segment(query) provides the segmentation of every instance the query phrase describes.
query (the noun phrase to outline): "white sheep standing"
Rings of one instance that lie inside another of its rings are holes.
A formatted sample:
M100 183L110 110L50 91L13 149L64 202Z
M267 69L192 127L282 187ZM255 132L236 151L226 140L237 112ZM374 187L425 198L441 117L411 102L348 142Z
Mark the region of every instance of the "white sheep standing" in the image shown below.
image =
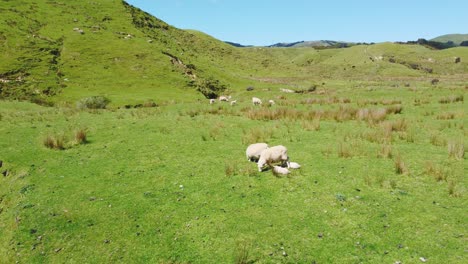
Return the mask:
M287 148L281 145L279 145L266 149L261 152L257 165L260 172L261 172L265 164L266 164L271 167L271 163L278 162L283 162L283 163L288 161Z
M226 101L226 102L230 100L231 98L231 96L227 96L224 95L220 96L218 100L221 101Z
M230 102L231 107L232 106L236 104L237 102L237 100L234 100Z
M268 102L270 106L275 105L275 104L274 100L271 100L271 98Z
M211 99L209 100L210 104L214 104L216 100L215 99Z
M291 172L286 168L284 168L280 166L274 166L273 169L272 168L274 174L278 174L285 175L289 174Z
M293 162L287 162L287 167L293 169L299 169L301 166L299 163Z
M248 162L249 161L258 161L259 158L261 154L264 150L268 148L268 144L264 143L255 143L250 145L249 145L246 150L246 154Z
M252 101L253 105L261 105L262 103L261 99L260 99L256 97L252 97Z

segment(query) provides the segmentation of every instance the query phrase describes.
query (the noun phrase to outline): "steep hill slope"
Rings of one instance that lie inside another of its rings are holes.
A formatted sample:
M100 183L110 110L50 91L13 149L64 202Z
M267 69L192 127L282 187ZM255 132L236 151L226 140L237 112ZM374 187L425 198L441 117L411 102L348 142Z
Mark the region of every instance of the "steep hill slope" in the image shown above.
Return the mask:
M218 94L226 87L231 92L244 90L248 85L263 88L283 86L302 87L314 82L326 80L358 79L362 80L403 77L418 77L431 78L443 74L467 74L468 49L452 49L442 52L432 50L415 45L381 44L373 46L358 46L347 49L316 50L310 47L294 48L263 48L257 47L237 48L197 31L180 30L120 0L98 1L76 1L21 0L17 1L1 1L0 6L3 20L0 24L0 97L33 100L41 103L64 101L73 102L83 97L98 95L106 96L117 106L129 103L140 103L148 99L161 100L194 100ZM461 57L461 63L453 63L453 57Z

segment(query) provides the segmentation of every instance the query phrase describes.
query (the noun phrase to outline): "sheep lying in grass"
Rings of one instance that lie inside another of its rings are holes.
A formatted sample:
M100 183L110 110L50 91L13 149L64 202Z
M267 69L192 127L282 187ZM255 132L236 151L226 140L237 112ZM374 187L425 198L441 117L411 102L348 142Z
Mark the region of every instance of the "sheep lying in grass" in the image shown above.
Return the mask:
M269 100L268 102L270 106L276 105L275 104L274 100Z
M214 104L215 103L215 99L210 99L209 102L210 104Z
M286 168L284 168L280 166L274 166L272 170L273 172L273 174L277 175L281 174L282 175L286 175L290 173L290 171Z
M253 105L261 105L262 103L261 99L260 99L256 97L252 97L252 101Z
M258 169L261 172L264 165L267 165L271 167L271 164L277 162L283 162L283 163L288 161L287 148L281 145L279 145L269 148L268 148L261 152L259 159L257 163Z
M287 168L295 169L299 169L301 166L299 163L293 162L287 162Z
M250 161L258 161L259 158L261 154L264 150L268 148L268 145L265 143L254 143L256 144L252 144L247 147L246 152L247 160Z

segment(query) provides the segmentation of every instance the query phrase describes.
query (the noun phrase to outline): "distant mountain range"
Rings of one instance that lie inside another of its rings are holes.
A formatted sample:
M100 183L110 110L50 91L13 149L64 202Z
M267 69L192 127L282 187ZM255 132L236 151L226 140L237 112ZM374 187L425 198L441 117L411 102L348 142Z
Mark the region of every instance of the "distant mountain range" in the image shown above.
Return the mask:
M374 44L372 43L360 43L340 41L326 40L315 40L313 41L308 41L286 42L277 43L263 47L322 47L324 48L329 47L338 48L349 47L354 45L365 44ZM444 46L442 47L463 46L468 46L468 34L448 34L446 35L442 35L424 42L421 38L417 41L407 41L408 44L416 43L425 44L432 42L444 43L448 43L448 46ZM250 47L253 45L243 45L238 43L230 42L226 41L226 43L236 47Z

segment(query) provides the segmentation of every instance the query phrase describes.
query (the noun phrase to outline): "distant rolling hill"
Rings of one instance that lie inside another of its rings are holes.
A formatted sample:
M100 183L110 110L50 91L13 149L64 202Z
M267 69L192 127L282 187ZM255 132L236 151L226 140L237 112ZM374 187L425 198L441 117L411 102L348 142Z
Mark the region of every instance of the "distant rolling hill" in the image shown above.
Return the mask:
M302 87L326 80L344 80L353 79L370 80L388 78L430 78L446 74L467 74L468 51L464 48L454 48L437 52L420 45L404 45L389 43L356 46L346 49L331 49L320 50L303 47L309 45L334 45L340 42L327 41L295 43L292 48L234 47L199 31L178 29L151 15L120 0L72 1L22 0L0 2L0 10L2 17L0 24L0 98L30 100L40 103L74 102L81 98L96 95L107 96L115 106L140 102L150 99L157 101L192 100L215 96L227 88L229 92L239 92L250 86L267 88L274 87ZM462 62L455 64L453 57L460 57Z
M446 34L448 35L444 35L433 38L431 41L439 42L443 42L443 43L451 41L452 42L456 45L458 46L464 41L468 42L468 34Z

